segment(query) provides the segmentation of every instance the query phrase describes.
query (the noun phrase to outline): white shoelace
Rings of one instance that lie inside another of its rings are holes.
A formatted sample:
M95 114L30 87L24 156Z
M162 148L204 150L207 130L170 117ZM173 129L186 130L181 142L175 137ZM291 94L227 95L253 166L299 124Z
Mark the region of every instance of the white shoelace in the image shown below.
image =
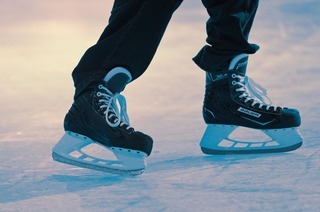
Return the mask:
M127 114L127 110L126 101L125 97L118 93L114 94L107 89L107 88L102 85L97 86L99 89L105 91L103 92L97 92L97 96L100 97L104 97L98 101L101 103L100 108L105 110L104 112L106 121L110 127L117 127L120 125L121 128L124 125L129 125L125 128L128 130L131 128L129 122L129 118ZM114 119L115 123L114 123L109 120L113 117L117 117ZM108 113L111 112L110 114Z
M239 95L240 100L241 98L245 98L244 102L246 103L251 100L253 101L251 105L253 108L256 104L260 104L259 105L260 110L263 106L266 106L266 110L269 110L272 106L275 112L277 109L277 107L271 105L272 103L270 99L268 98L267 94L267 90L257 83L252 79L246 76L242 76L234 74L232 74L232 78L234 79L238 78L240 82L234 81L232 81L232 85L240 85L240 87L236 89L237 92L241 92L243 94ZM267 104L266 100L267 101L269 102Z

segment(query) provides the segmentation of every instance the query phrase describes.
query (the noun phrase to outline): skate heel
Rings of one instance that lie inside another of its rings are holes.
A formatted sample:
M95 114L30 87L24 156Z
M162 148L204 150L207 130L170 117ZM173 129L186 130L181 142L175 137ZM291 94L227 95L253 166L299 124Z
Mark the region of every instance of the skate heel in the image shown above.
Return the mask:
M229 147L233 145L234 144L226 140L225 139L237 128L236 126L228 125L219 125L209 124L207 127L205 132L201 140L200 145L202 152L206 154L216 154L221 152L220 148L222 151L223 147Z
M121 174L125 173L133 175L137 175L142 173L146 167L145 159L148 155L146 153L134 150L127 149L115 147L106 147L96 142L85 136L76 133L70 132L66 132L60 140L54 147L52 150L52 157L55 161L85 168L117 174ZM110 151L115 155L117 160L110 160L94 157L84 152L83 149L92 144L97 144L106 149Z

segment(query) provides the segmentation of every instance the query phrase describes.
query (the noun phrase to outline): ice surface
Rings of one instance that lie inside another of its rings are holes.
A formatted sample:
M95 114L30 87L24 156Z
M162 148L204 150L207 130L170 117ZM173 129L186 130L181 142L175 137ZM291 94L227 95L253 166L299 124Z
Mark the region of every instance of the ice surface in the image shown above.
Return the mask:
M302 115L301 132L304 138L304 144L299 150L289 153L264 155L206 156L202 154L198 145L205 127L201 115L201 109L204 87L204 74L190 60L204 44L206 13L200 1L186 0L174 16L155 58L148 71L125 91L132 126L153 136L155 143L154 151L148 159L148 166L144 174L136 177L125 177L77 168L53 162L51 158L51 148L63 134L62 120L72 101L73 89L70 75L73 68L85 50L96 41L106 22L112 5L112 1L48 1L31 0L27 2L2 0L0 10L1 17L0 82L1 101L0 112L0 211L189 211L319 211L320 205L320 152L319 137L320 100L319 93L320 3L316 0L270 0L261 2L250 40L261 45L261 50L250 59L248 74L267 89L274 104L298 108Z

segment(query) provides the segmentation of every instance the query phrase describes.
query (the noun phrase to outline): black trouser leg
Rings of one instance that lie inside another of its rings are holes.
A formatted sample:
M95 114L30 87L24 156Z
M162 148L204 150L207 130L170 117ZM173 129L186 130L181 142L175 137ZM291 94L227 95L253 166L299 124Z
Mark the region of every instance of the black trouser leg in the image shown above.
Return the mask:
M250 31L258 6L259 0L202 0L202 2L206 8L210 17L207 23L207 42L209 45L204 46L200 51L193 59L200 68L208 72L220 71L221 70L226 70L229 61L235 56L242 53L253 54L260 48L257 45L248 43L248 39Z
M74 70L72 75L76 89L76 97L90 84L95 81L100 81L113 68L119 66L127 68L131 72L133 80L139 77L146 70L154 55L172 15L182 2L182 0L115 0L108 26L106 27L99 40L96 44L87 50L77 66Z

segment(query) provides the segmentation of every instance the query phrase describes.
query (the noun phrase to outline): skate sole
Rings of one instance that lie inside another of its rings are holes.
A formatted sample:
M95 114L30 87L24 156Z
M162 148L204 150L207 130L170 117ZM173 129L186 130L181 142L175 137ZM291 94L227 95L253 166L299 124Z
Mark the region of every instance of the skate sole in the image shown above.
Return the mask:
M83 163L80 161L76 161L65 158L54 152L52 152L52 157L55 161L70 165L80 167L98 171L100 171L113 174L130 175L139 175L143 173L145 169L131 170L124 170L108 168L103 166L87 164L88 163Z
M210 155L220 155L239 154L262 154L273 153L277 153L293 151L301 147L303 143L304 142L301 142L294 145L287 147L277 149L273 149L247 150L218 150L210 149L203 147L201 147L201 151L205 154Z
M226 125L215 125L211 124L213 125L208 125L206 130L200 143L201 150L205 154L211 155L218 154L250 154L271 153L275 153L292 151L297 149L301 147L303 140L297 128L271 129L265 130L261 130L261 132L268 136L269 139L261 141L256 141L252 142L246 141L241 141L229 138L233 131L240 126Z
M52 150L52 158L56 161L67 164L80 167L104 172L116 174L121 174L138 175L143 173L146 167L145 159L147 155L142 152L129 149L114 147L106 147L90 139L89 137L68 131L66 133L54 147ZM117 160L112 159L110 160L96 157L92 156L84 151L82 150L92 144L97 144L103 148L107 150L112 152L115 156Z

